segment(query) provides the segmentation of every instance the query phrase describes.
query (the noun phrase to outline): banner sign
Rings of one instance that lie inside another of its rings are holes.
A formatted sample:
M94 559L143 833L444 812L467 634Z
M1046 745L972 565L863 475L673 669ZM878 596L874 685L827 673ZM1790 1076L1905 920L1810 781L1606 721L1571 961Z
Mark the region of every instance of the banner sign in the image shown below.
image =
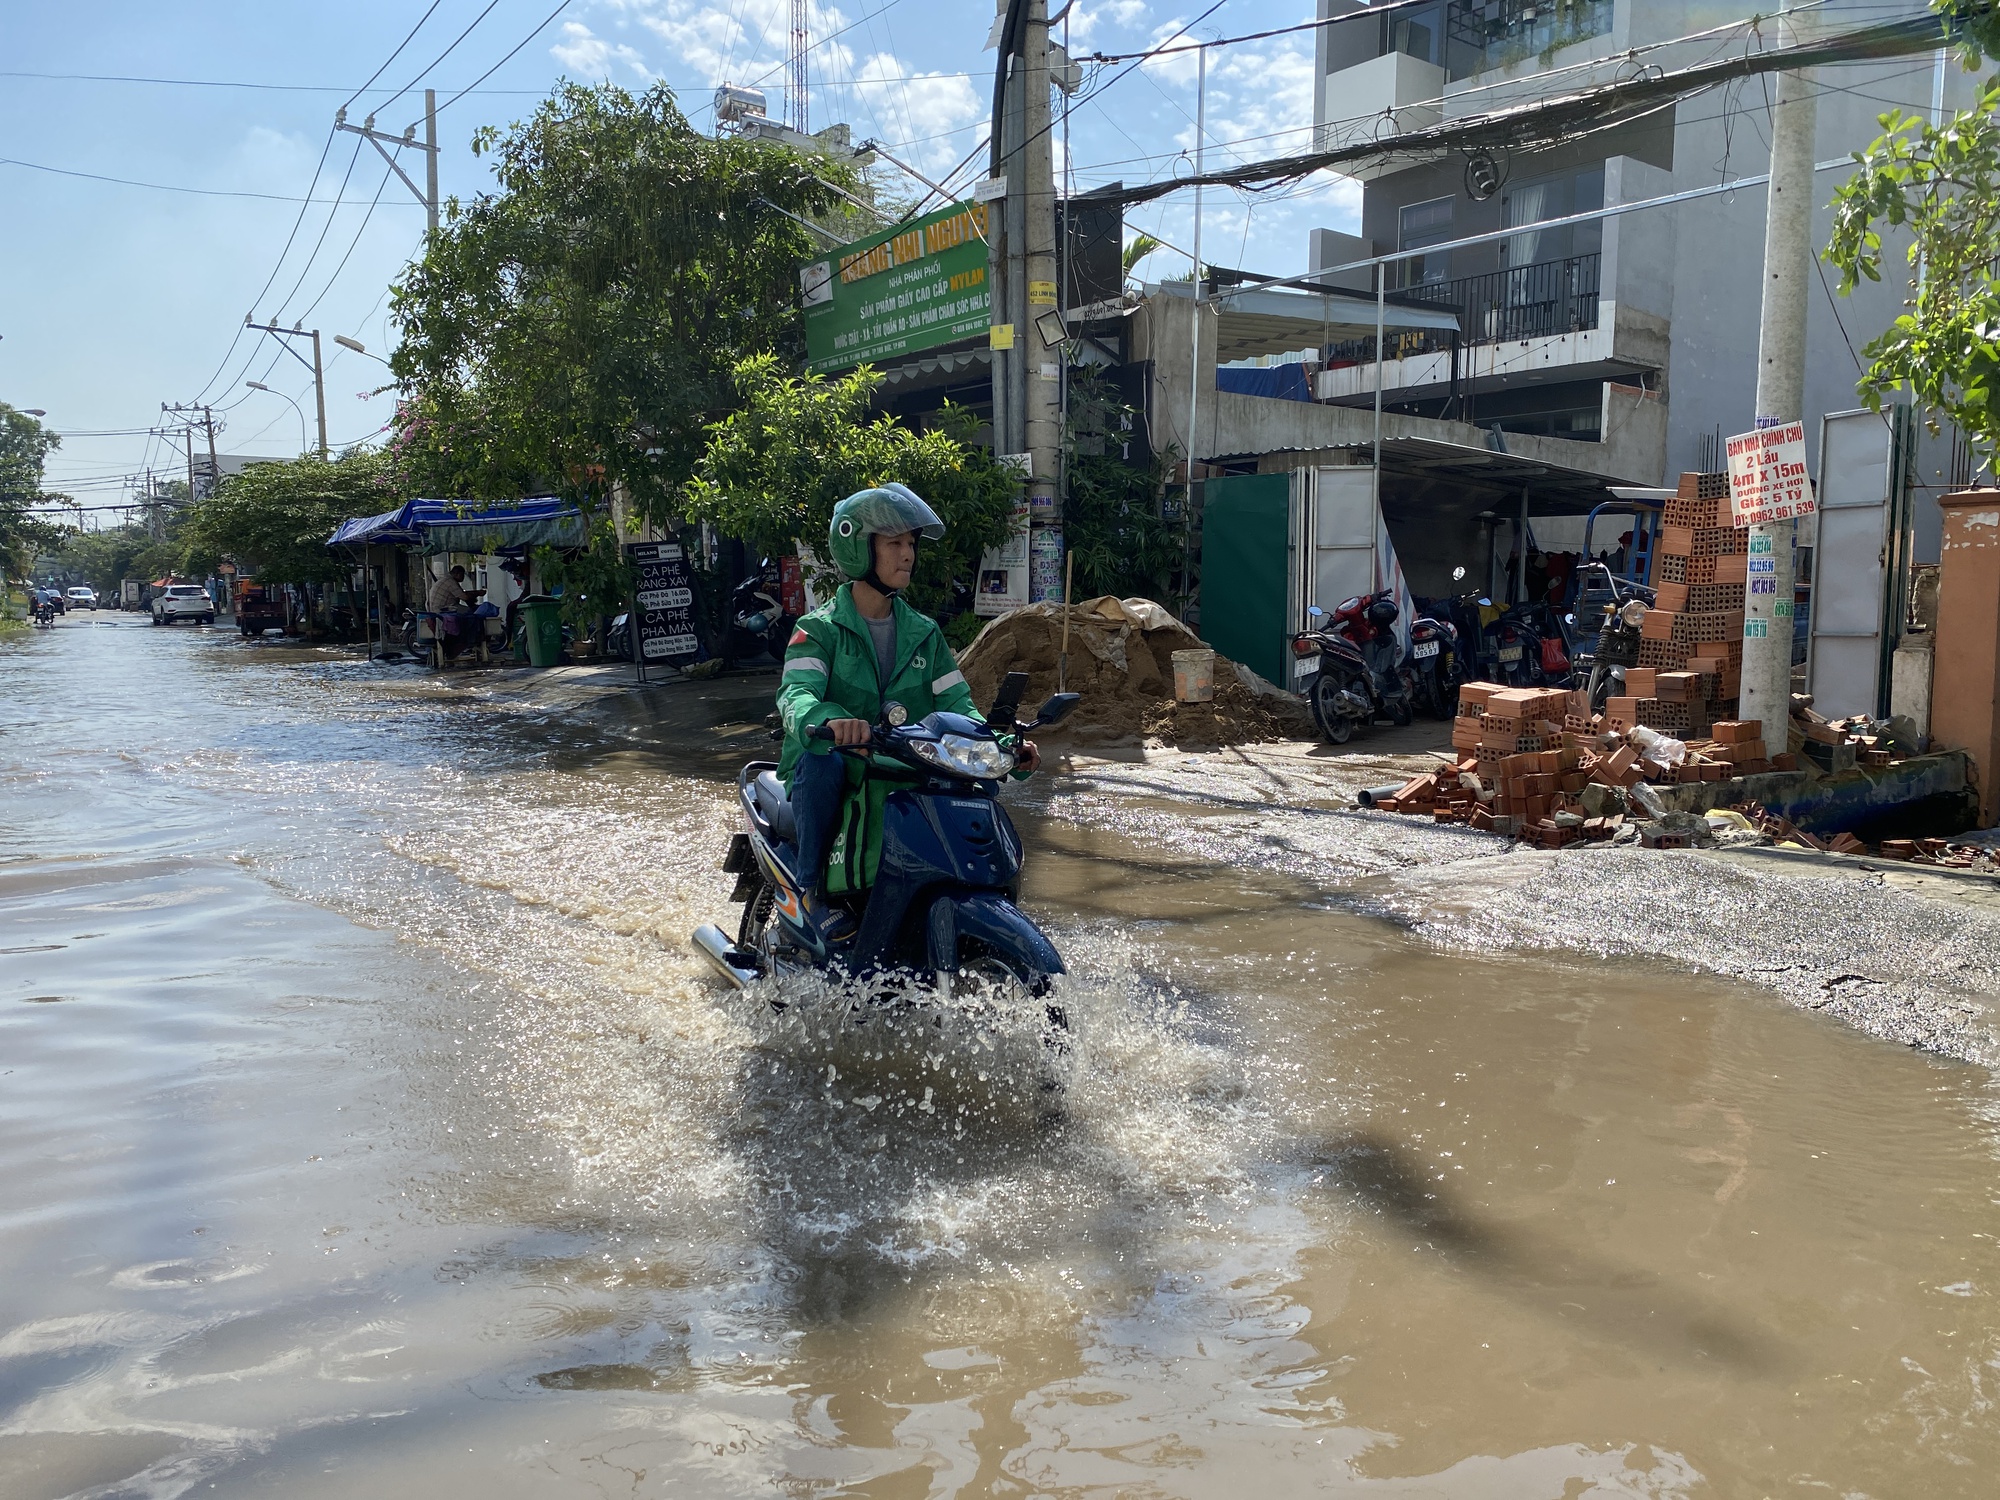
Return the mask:
M825 373L903 355L985 333L990 323L987 232L989 205L977 202L955 204L899 228L845 245L800 268L809 371Z
M1027 501L1017 502L1011 531L999 547L986 550L981 559L974 601L974 614L980 617L993 617L1028 604L1030 596L1030 514Z
M692 664L701 654L695 623L693 573L682 546L676 542L628 543L625 548L634 570L634 608L632 637L639 662L658 662L677 667Z
M1804 423L1795 421L1728 438L1727 459L1733 526L1738 529L1808 516L1816 511L1816 498L1807 471Z

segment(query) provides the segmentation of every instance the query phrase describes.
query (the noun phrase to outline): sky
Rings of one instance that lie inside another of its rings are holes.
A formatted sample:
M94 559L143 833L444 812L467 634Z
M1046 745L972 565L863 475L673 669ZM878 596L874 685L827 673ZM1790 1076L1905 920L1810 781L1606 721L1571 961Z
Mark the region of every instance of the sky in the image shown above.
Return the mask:
M330 444L378 441L392 410L384 365L332 343L338 332L385 356L396 342L387 289L422 241L424 210L368 144L330 129L338 105L396 135L422 116L422 88L438 89L441 193L467 199L492 185L468 144L475 129L522 119L558 79L670 85L699 129L713 129L712 90L722 81L764 88L780 115L790 0L570 0L347 0L340 5L259 0L101 0L90 5L0 6L0 397L20 408L42 408L63 442L46 482L87 505L115 505L141 472L185 473L174 442L152 434L164 403L209 403L224 454L290 457L313 439L312 373L244 319L321 329ZM929 177L952 171L983 138L992 80L992 0L813 0L810 127L844 122ZM1185 53L1132 64L1086 64L1084 88L1059 124L1058 163L1075 189L1188 175L1195 143L1196 63ZM1210 50L1206 89L1209 166L1300 150L1311 136L1311 32ZM1356 229L1358 185L1328 174L1283 195L1206 194L1203 259L1281 275L1305 271L1310 228ZM1141 51L1179 33L1212 41L1311 19L1311 0L1076 0L1055 33L1076 57ZM1192 249L1191 193L1134 209L1126 226ZM1186 255L1161 250L1141 270L1149 278L1186 272ZM403 152L405 169L422 185L422 153Z

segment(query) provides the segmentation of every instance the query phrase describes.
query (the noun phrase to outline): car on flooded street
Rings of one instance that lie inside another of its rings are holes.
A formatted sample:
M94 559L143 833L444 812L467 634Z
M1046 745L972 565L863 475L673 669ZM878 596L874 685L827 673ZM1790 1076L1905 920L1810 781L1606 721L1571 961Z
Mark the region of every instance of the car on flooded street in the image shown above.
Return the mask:
M86 586L75 586L66 591L65 600L67 609L88 609L94 611L97 607L97 597L94 590Z
M157 593L152 602L152 619L155 626L171 625L178 620L193 619L204 625L213 624L215 617L214 606L205 589L197 585L169 585Z

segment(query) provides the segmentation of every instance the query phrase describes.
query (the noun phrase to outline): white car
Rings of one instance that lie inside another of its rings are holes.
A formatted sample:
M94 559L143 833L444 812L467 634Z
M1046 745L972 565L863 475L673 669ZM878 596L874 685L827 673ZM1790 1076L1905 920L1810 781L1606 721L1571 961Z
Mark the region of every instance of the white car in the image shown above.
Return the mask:
M203 624L213 624L215 619L214 605L205 589L196 585L170 585L156 594L152 602L152 621L155 626L172 625L176 620L193 619Z
M66 591L67 608L72 610L79 609L95 610L97 606L97 597L93 589L86 586L75 586Z

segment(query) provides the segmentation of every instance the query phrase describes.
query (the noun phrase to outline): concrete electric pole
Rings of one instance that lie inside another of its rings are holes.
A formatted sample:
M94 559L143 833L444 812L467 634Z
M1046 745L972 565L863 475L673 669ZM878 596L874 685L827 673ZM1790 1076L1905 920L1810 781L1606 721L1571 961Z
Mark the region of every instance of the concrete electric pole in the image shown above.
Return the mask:
M1029 474L1031 600L1060 597L1062 570L1061 506L1058 488L1065 333L1058 304L1055 201L1046 0L1010 0L1001 29L1002 88L993 169L1006 184L991 260L993 323L1008 328L1012 343L996 338L992 355L996 453L1025 456Z
M436 102L434 89L425 89L424 139L420 144L415 138L416 123L409 125L400 137L379 132L374 129L375 117L370 114L361 126L347 124L345 106L336 111L335 129L356 134L368 141L426 209L428 229L435 233L439 224L438 148L436 129ZM421 150L426 154L426 187L420 189L384 145Z
M1779 73L1773 119L1755 425L1760 429L1799 420L1803 416L1809 279L1813 276L1814 147L1816 127L1816 95L1811 71ZM1787 746L1792 670L1796 520L1787 520L1750 528L1739 718L1761 722L1766 744L1779 753ZM1759 591L1760 582L1770 580L1769 591Z
M246 315L245 326L286 339L297 337L309 337L312 344L312 357L309 363L288 342L282 346L311 370L314 378L316 399L319 453L323 461L329 458L320 330L286 329L276 325L261 325L254 322L251 315Z

